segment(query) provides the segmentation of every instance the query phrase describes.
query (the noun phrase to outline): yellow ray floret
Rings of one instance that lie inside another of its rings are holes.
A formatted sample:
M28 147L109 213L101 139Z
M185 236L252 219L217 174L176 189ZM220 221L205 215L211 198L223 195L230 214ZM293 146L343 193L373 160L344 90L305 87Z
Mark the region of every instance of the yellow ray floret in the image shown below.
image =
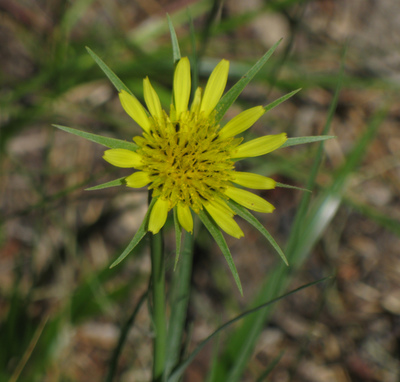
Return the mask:
M119 97L121 104L125 111L144 131L149 132L151 124L145 109L139 101L133 96L124 90L119 93Z
M175 104L176 115L179 119L180 113L187 111L191 88L190 65L188 57L184 57L178 63L175 70L173 87Z
M125 178L126 184L128 187L135 188L140 188L145 186L149 184L151 181L150 177L148 172L140 171L138 171L129 176Z
M168 212L169 210L169 202L160 198L155 202L155 203L152 210L151 210L148 227L148 230L154 234L158 233L160 230L164 225L166 221Z
M235 183L248 188L257 189L274 189L276 185L275 180L264 176L252 173L246 172L239 172L235 171L233 174L233 179L231 180Z
M229 68L229 61L223 59L215 68L211 74L206 86L200 109L201 112L204 112L204 115L207 116L212 112L220 99L223 93L226 86L228 76Z
M179 222L182 227L187 231L192 233L193 231L193 220L191 212L189 206L185 204L180 202L177 206L177 213Z
M191 105L190 112L194 114L195 115L199 112L201 103L202 95L202 90L201 88L197 88L195 92L193 100Z
M286 133L283 133L275 135L270 135L254 139L239 146L236 152L232 156L232 158L241 158L254 157L264 155L277 149L285 143L287 139Z
M147 77L143 80L144 92L144 98L147 106L153 118L155 118L161 121L163 116L163 114L161 104L158 96L156 92L152 86L148 77Z
M113 165L117 167L126 168L134 168L140 165L143 158L138 154L132 151L125 149L111 149L105 151L103 157L106 161Z
M238 203L247 208L256 211L266 213L270 213L275 209L274 206L259 196L245 190L233 187L227 187L225 194L227 196Z
M203 204L207 211L222 230L223 230L230 235L236 238L239 238L244 236L243 232L233 218L232 214L230 214L227 210L223 208L219 204L212 202Z
M219 133L219 136L223 139L227 138L232 137L243 132L249 128L265 113L265 109L261 106L258 106L244 111L235 117L224 126Z

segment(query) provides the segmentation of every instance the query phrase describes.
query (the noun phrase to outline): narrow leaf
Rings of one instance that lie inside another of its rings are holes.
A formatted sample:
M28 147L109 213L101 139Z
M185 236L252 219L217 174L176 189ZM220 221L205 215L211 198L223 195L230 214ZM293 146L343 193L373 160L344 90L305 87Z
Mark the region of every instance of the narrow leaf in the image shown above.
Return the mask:
M277 182L276 183L276 187L285 188L294 189L306 192L312 193L312 191L307 189L294 186L281 183Z
M85 191L90 191L108 188L118 186L125 185L125 177L123 177L115 180L104 183L96 186L85 189Z
M220 334L218 334L215 339L213 345L213 350L212 348L211 353L210 362L209 360L210 365L206 382L210 382L217 378L217 375L218 365L220 361L219 359L220 351L220 342L221 344L220 338Z
M281 97L264 107L265 111L268 111L274 108L283 102L290 98L301 90L301 88L298 89L293 91Z
M205 226L213 237L216 242L224 255L236 283L241 294L243 296L243 291L237 270L233 261L232 256L224 238L219 228L213 220L211 220L209 216L201 209L198 215Z
M270 243L280 256L286 265L289 265L285 255L281 249L272 236L258 220L245 208L236 202L230 199L227 203L233 210L236 213L245 220L256 228Z
M245 312L232 319L221 326L198 345L195 349L174 371L168 379L168 382L176 382L201 350L202 350L207 343L220 332L228 327L233 324L251 314L256 312L285 298L304 289L320 283L332 278L332 275L324 278L304 285L269 301Z
M181 55L180 51L179 44L175 30L170 17L168 13L167 15L168 25L170 32L172 47L174 64L175 64L181 59Z
M132 313L127 321L121 329L119 338L116 346L113 351L111 359L109 364L109 368L108 373L106 378L106 382L113 382L115 374L117 370L118 363L122 350L127 338L130 330L134 324L137 315L141 307L146 299L147 299L148 291L147 291L142 294Z
M191 99L193 99L194 95L195 92L198 86L199 80L199 65L198 61L199 61L198 57L196 39L196 35L193 20L191 16L189 8L187 8L187 13L190 30L190 36L191 48L192 52L191 59L192 85L191 95Z
M231 382L239 382L247 366L261 332L271 315L272 309L266 309L258 312L252 317L246 318L240 328L235 331L229 339L227 346L228 351L224 351L223 355L227 365L233 365L228 368L222 364L221 369L222 379ZM296 217L291 229L289 240L286 246L285 252L293 268L298 269L301 263L301 257L296 255L298 244L302 240L303 231L306 225L304 222L306 217L309 212L308 209L311 198L311 193L303 193L301 202L297 212ZM255 300L255 304L258 305L263 301L268 300L282 293L290 281L293 271L289 273L289 268L280 264L272 269L266 281L260 289ZM343 57L340 73L335 83L337 84L333 99L329 110L327 120L322 135L328 134L330 123L335 111L343 77L344 59ZM312 168L311 168L306 188L314 190L315 180L323 158L323 142L321 142L314 157Z
M119 264L119 263L127 257L142 239L146 235L147 231L148 222L151 210L156 200L157 199L153 198L148 208L148 210L143 220L141 225L131 241L127 247L119 257L111 264L110 268L112 268Z
M280 361L282 357L284 354L285 350L282 350L272 361L268 366L264 372L257 378L256 382L261 382L265 380L267 380L266 379L275 367Z
M381 211L377 208L372 207L367 204L361 204L357 201L345 197L344 202L369 219L373 220L374 222L391 231L400 237L400 227L399 220L393 217L388 216L388 215Z
M292 138L288 138L286 142L281 146L280 145L280 149L286 147L303 144L307 143L311 143L336 138L335 136L322 135L324 136L311 136Z
M85 132L77 129L72 128L54 124L53 126L57 128L72 134L79 136L83 138L110 148L114 149L118 148L127 149L133 151L137 150L138 146L132 142L125 141L117 139L102 136L90 133Z
M100 68L106 75L118 91L124 90L133 95L131 91L129 89L117 76L89 47L86 47L86 49L91 56Z
M281 39L271 47L268 51L240 80L221 98L216 107L216 115L215 119L217 123L222 119L226 112L238 97L243 90L252 79L265 64L271 56L280 43L282 39Z

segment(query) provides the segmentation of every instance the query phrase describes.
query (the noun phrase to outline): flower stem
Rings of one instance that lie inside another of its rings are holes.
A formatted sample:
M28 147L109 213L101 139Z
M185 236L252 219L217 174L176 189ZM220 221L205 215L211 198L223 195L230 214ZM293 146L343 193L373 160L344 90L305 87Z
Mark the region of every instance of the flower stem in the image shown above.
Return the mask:
M171 306L171 314L169 320L167 343L167 354L165 371L167 379L173 368L178 364L181 354L182 340L184 331L187 312L187 308L190 295L190 285L192 269L193 251L193 234L185 232L183 243L183 251L172 281L170 292Z
M158 382L162 380L165 365L166 347L166 328L165 305L165 272L163 248L163 243L162 232L151 236L151 245L152 281L153 322L155 331L154 346L153 381Z

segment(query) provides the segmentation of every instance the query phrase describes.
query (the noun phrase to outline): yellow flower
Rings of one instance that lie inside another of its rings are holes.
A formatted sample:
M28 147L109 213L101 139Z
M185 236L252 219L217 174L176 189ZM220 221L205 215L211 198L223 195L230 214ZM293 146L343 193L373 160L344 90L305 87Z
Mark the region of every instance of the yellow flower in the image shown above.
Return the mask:
M192 103L189 109L189 101L191 90L190 64L188 58L184 56L178 63L174 74L173 89L173 101L169 115L162 109L160 101L148 78L144 78L144 97L147 109L133 96L123 90L119 93L120 101L124 109L143 130L142 136L133 137L134 142L140 147L135 152L124 149L111 149L104 152L104 159L115 166L138 170L125 179L127 187L138 188L147 186L156 200L150 213L148 230L155 234L162 228L171 209L175 207L180 225L188 232L193 232L193 220L191 211L197 213L205 209L219 227L233 237L240 238L243 232L233 218L235 214L226 201L230 199L249 209L260 212L269 213L275 209L272 205L259 196L236 186L237 185L253 189L274 189L275 180L256 174L236 171L234 165L237 160L266 154L280 147L287 139L286 134L268 135L242 144L242 138L235 137L252 126L265 112L264 106L257 106L242 112L221 128L215 120L215 109L225 89L229 68L229 62L223 59L215 68L211 74L204 91L200 87L196 90Z

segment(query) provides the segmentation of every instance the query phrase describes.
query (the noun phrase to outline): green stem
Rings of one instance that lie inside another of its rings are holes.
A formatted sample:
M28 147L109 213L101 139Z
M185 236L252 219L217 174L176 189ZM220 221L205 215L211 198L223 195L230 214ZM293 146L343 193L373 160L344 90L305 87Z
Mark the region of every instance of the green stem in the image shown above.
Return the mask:
M151 251L152 273L151 279L152 283L153 321L155 332L154 345L153 382L161 382L163 375L165 366L166 348L166 328L165 305L165 272L163 248L163 240L161 232L151 236Z
M183 243L183 251L175 273L172 282L170 294L171 302L171 314L169 320L167 343L167 354L165 379L167 379L172 370L178 363L180 359L182 348L182 342L187 312L187 308L190 295L190 285L192 269L193 251L193 234L185 232Z

